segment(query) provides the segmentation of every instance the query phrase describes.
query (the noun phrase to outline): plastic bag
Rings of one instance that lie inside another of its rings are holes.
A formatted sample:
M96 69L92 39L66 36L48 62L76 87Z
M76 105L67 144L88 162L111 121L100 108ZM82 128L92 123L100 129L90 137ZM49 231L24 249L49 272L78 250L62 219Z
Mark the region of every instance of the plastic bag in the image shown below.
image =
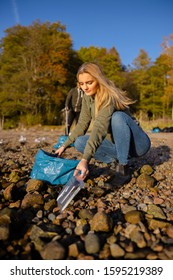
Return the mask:
M61 212L68 206L71 201L78 193L83 187L84 189L84 182L82 180L78 180L75 176L72 176L63 188L60 193L58 197L57 198L57 202Z
M61 135L63 136L59 136L57 143L53 146L56 150L57 149L64 144L65 140L66 141L68 137L67 135ZM69 145L72 146L74 146L74 144Z
M47 152L42 149L41 149L36 153L34 164L29 178L45 181L51 184L52 185L56 185L61 184L63 185L67 183L69 179L73 176L74 170L79 162L79 160L67 159L61 158L54 154L51 154Z

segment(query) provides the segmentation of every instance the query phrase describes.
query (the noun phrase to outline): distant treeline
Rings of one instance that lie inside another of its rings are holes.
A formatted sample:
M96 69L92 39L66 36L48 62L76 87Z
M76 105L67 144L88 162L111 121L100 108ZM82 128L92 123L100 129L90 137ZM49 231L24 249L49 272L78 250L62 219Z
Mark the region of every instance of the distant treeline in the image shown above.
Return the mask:
M171 45L173 38L173 34L163 40L162 48L162 53L153 63L144 49L139 49L139 54L134 60L131 66L122 65L120 56L114 46L110 50L93 46L87 47L81 47L77 52L73 48L72 40L65 27L59 22L52 23L48 22L42 23L37 21L28 26L16 25L6 30L6 35L0 40L0 128L6 128L15 127L20 124L29 125L39 124L56 125L61 124L61 111L64 107L65 100L68 90L72 87L76 85L76 73L78 68L83 62L90 61L98 62L102 66L105 73L117 86L126 91L128 95L137 101L132 107L133 113L140 119L173 118L173 45Z

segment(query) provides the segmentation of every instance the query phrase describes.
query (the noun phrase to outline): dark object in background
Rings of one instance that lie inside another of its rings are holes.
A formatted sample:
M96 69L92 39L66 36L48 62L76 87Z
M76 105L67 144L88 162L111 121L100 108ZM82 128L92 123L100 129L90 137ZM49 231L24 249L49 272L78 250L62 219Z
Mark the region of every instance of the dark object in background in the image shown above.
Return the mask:
M173 132L173 127L166 127L162 129L162 132Z
M167 133L173 132L173 127L166 127L162 129L159 128L159 127L155 127L150 131L154 133L165 132L169 132Z

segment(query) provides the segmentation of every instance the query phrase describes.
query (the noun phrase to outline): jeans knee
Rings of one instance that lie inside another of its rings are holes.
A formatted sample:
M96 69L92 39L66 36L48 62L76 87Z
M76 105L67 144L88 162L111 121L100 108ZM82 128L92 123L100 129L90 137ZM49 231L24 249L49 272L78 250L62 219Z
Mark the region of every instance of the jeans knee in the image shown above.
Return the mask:
M78 151L78 147L80 147L82 142L79 136L75 141L74 144L75 147Z
M83 152L84 149L86 145L86 143L88 139L88 137L86 136L81 136L79 137L75 140L74 145L77 150L81 152Z
M117 127L123 125L121 124L125 122L125 113L120 111L116 111L118 112L113 113L112 117L111 122L114 127L116 126Z

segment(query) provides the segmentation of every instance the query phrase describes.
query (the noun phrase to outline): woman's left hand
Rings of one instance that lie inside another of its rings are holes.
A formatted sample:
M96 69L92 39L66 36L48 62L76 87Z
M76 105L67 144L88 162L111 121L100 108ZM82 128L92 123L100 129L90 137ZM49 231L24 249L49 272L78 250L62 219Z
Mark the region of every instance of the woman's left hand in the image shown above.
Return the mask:
M84 180L87 176L89 173L88 164L87 160L83 159L82 159L77 166L74 172L74 176L78 179L80 180Z

